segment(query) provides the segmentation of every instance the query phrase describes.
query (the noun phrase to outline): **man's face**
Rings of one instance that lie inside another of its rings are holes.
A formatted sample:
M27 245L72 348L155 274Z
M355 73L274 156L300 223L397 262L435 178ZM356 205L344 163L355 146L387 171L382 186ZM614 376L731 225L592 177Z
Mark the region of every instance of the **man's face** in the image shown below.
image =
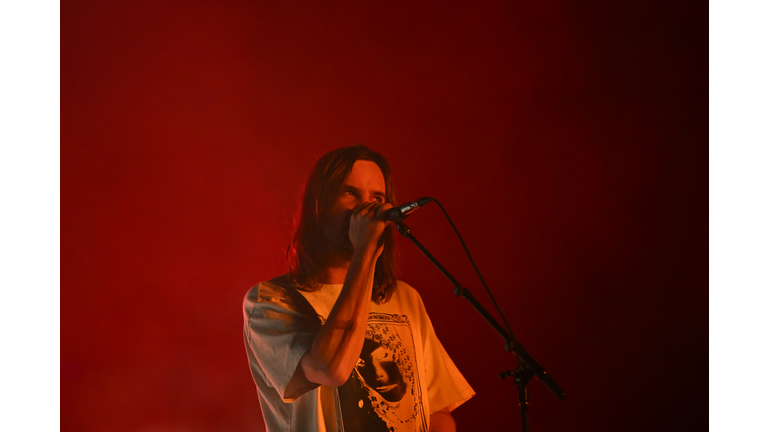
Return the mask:
M348 178L342 187L330 215L325 217L323 223L323 233L329 246L336 251L350 254L354 251L349 237L349 224L353 209L367 203L384 203L385 199L386 185L382 171L374 161L359 160L355 162Z

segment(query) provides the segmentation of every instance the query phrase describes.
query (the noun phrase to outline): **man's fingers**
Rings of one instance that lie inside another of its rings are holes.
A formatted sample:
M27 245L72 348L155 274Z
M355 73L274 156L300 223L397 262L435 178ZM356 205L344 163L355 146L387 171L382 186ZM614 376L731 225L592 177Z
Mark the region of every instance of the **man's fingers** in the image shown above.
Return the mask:
M384 216L382 212L394 207L388 203L367 203L353 209L353 214L359 214L362 216L366 216L373 213L374 218L379 219Z
M354 208L352 213L355 214L360 214L365 215L369 212L365 210L371 209L370 208L373 203L366 203L361 205Z

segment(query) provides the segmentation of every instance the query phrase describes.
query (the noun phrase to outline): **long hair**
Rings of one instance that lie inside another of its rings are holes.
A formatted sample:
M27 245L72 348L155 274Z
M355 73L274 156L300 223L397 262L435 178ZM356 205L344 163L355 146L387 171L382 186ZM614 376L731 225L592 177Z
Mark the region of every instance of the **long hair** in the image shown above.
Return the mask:
M303 191L303 195L294 222L294 233L286 253L291 278L295 281L299 289L310 291L318 290L323 276L323 272L327 265L328 247L322 233L321 223L331 212L343 185L357 160L373 161L382 171L385 182L385 202L396 205L388 163L384 157L361 144L334 150L320 157L311 171ZM384 239L384 248L375 265L372 300L379 304L388 302L396 288L396 276L394 227L389 223L382 235Z

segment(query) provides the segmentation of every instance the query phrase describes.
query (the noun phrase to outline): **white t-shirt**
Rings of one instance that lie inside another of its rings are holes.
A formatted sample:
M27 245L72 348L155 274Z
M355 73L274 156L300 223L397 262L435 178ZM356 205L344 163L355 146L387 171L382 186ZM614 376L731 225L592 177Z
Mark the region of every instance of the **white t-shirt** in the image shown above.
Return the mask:
M379 305L372 302L365 342L359 360L346 383L340 387L320 386L306 387L285 395L286 387L293 376L302 356L310 349L315 336L329 314L343 285L323 285L319 291L308 292L279 286L271 282L263 282L250 289L244 300L244 337L252 375L257 386L263 415L268 431L337 432L428 431L430 415L445 408L453 410L475 394L447 354L436 336L418 292L404 282L398 281L398 286L389 302Z

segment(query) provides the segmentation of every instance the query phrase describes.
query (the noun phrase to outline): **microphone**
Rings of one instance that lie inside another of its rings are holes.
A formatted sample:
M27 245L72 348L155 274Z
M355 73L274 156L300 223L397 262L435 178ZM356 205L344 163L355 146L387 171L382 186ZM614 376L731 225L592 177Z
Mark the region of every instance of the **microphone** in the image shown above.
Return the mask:
M393 208L387 211L384 215L384 219L388 221L399 222L403 220L411 213L419 208L424 206L432 200L431 198L427 197L423 197L415 201L409 202Z

